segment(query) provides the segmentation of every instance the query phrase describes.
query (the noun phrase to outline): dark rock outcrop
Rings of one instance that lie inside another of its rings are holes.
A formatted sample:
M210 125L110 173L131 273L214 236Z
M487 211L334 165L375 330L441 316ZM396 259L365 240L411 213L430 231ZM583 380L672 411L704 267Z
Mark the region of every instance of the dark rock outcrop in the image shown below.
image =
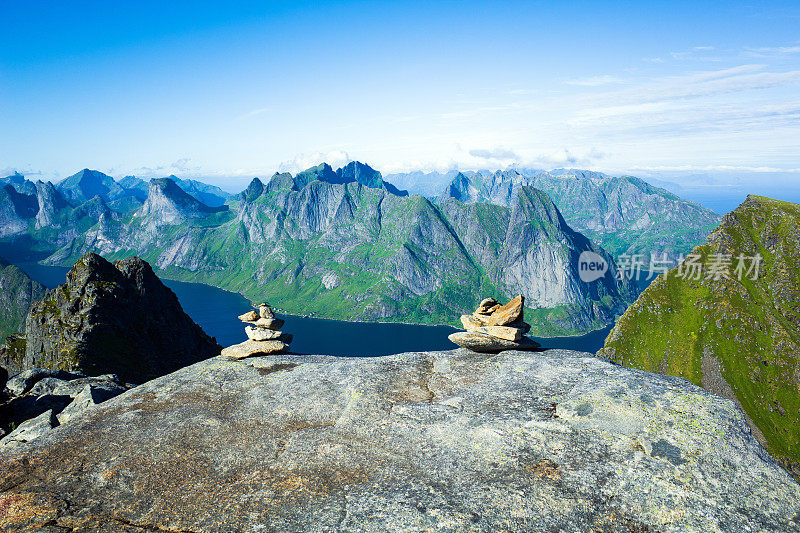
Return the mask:
M48 292L44 299L32 307L26 319L26 347L24 357L16 370L35 367L80 371L90 375L115 373L127 381L140 382L175 370L181 367L217 354L222 350L214 339L209 337L183 311L174 293L161 282L146 262L134 257L110 263L97 254L83 255L68 274L66 283Z
M95 407L60 427L45 430L36 440L0 452L0 529L7 531L37 530L134 531L743 531L796 531L800 486L757 444L737 406L680 379L620 367L583 353L560 351L541 353L505 352L492 357L461 351L413 353L381 358L347 358L312 356L269 356L236 361L213 358L150 382Z
M8 381L5 393L8 399L0 404L0 438L0 450L10 448L37 438L53 427L66 423L81 414L88 408L116 396L129 389L132 385L123 383L116 375L110 374L94 377L88 377L83 374L35 368L23 372Z

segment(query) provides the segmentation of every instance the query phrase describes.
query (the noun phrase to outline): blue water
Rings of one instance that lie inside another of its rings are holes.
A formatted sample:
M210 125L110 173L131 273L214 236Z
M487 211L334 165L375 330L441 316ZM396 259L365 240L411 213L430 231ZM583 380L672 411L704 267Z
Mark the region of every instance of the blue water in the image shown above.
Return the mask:
M285 322L282 331L295 335L291 347L292 353L309 354L323 354L339 356L376 356L413 351L446 350L456 348L446 337L457 329L447 326L430 326L384 323L362 323L310 318L278 314ZM210 335L215 337L221 345L227 346L246 340L243 324L236 317L251 309L250 303L241 295L203 284L162 280L176 294L185 312ZM601 349L610 327L577 337L533 338L548 350L557 348L591 352ZM65 282L67 268L42 265L35 263L19 263L20 267L32 278L50 288Z

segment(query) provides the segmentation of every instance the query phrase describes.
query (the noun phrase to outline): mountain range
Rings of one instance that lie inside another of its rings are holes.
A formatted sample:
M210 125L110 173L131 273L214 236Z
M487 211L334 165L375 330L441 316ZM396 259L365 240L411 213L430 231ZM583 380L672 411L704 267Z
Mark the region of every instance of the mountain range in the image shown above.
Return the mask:
M232 196L210 185L168 177L146 181L130 176L117 181L101 172L85 169L56 185L30 182L18 175L10 176L0 194L0 253L14 253L55 264L71 264L83 253L93 251L115 260L135 254L151 262L162 276L211 284L241 293L254 300L267 299L287 312L342 319L452 323L487 294L503 297L524 294L536 334L547 335L580 333L607 325L636 297L630 282L614 280L617 270L613 257L595 242L616 243L610 250L640 250L647 242L670 254L701 241L702 227L717 215L635 178L613 178L595 173L574 171L526 176L515 171L455 174L445 192L431 199L398 189L365 163L352 162L336 170L324 163L296 174L276 173L266 184L256 177L242 194ZM585 251L593 251L605 259L610 269L600 281L588 283L579 280L577 258ZM664 221L678 217L686 231L664 235Z
M687 253L707 236L720 221L720 216L699 204L685 200L666 190L652 185L639 178L628 176L613 177L599 172L570 169L558 169L549 171L515 170L456 173L439 196L455 198L465 203L486 202L501 205L511 205L520 187L529 186L545 191L563 213L568 224L596 242L616 257L623 255L642 255L647 266L652 256L674 260Z

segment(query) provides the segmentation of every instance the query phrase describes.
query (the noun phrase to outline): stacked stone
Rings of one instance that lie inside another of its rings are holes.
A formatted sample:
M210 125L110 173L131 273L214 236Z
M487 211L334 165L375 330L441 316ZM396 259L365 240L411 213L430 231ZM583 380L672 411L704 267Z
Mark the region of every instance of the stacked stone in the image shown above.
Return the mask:
M271 308L263 302L258 306L258 311L250 311L238 317L245 325L245 332L248 338L245 342L228 347L222 350L222 355L234 359L240 359L251 356L282 353L287 350L292 339L292 335L283 333L279 330L283 326L284 321L275 317Z
M454 333L449 336L450 341L460 346L480 353L495 353L505 350L520 350L533 351L539 349L541 345L524 336L530 329L530 325L523 321L524 298L521 294L503 306L493 298L483 299L474 313L461 316L461 321L466 331Z

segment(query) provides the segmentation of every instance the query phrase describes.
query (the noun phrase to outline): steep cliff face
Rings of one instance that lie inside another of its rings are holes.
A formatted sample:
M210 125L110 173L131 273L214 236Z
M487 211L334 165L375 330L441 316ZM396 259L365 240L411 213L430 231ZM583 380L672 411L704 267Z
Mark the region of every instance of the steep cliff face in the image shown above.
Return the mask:
M23 329L24 320L32 303L40 300L44 295L46 290L44 286L30 278L26 273L16 266L10 264L0 257L0 342L3 342L8 335L19 332ZM0 365L5 366L1 360Z
M506 352L493 356L457 350L367 358L308 356L260 357L237 361L213 358L147 383L103 403L13 451L0 451L1 530L32 531L39 528L99 531L615 531L796 531L800 486L757 444L736 405L681 380L625 368L576 351Z
M0 187L0 237L6 237L18 234L23 233L28 229L29 221L35 217L38 209L35 195L31 195L19 193L12 185L8 184Z
M190 219L196 219L203 218L218 212L227 211L227 207L209 207L190 195L181 188L171 178L160 178L151 180L147 199L139 210L135 213L134 217L143 219L147 225L153 226L170 225L178 224Z
M111 263L94 254L85 254L67 274L67 283L47 292L41 302L32 305L25 322L26 349L23 359L6 362L12 373L34 367L78 371L91 375L114 373L128 381L139 382L161 375L202 359L218 354L221 348L214 339L210 338L183 312L174 293L163 285L146 262L134 257Z
M35 219L35 228L40 229L53 226L57 226L59 222L59 213L63 210L69 207L67 201L51 182L47 182L37 181L35 185L38 210Z
M443 195L467 202L487 202L509 206L515 201L517 191L523 186L532 186L548 193L563 214L570 226L595 241L615 256L623 253L648 255L666 253L668 257L674 259L680 254L688 253L691 248L702 241L720 220L718 215L698 204L682 199L667 191L650 185L642 180L631 176L613 177L601 173L575 170L527 171L508 170L491 173L460 173L454 177Z
M685 378L714 392L739 402L749 416L754 431L771 452L800 479L800 330L800 205L750 195L734 212L725 215L721 224L709 237L707 243L694 249L704 270L697 280L689 263L685 262L666 276L659 276L620 319L608 338L601 354L621 364ZM749 259L757 254L763 258L757 271L750 271L754 263ZM725 276L715 274L708 266L716 264L724 266ZM745 257L740 277L736 270L740 253Z

